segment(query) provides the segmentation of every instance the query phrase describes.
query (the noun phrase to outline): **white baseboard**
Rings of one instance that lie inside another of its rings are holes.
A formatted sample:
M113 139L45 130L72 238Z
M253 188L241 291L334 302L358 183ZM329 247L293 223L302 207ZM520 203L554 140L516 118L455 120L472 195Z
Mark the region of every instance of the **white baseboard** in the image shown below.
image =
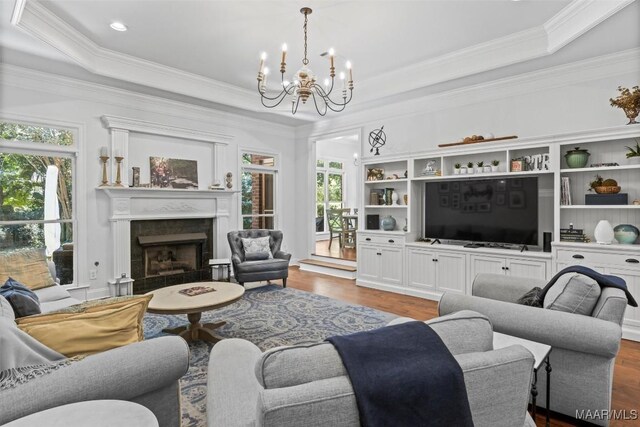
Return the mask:
M338 277L350 280L356 280L357 271L346 271L338 269L333 269L333 268L315 265L303 263L300 263L300 270L305 271L332 276L334 277Z

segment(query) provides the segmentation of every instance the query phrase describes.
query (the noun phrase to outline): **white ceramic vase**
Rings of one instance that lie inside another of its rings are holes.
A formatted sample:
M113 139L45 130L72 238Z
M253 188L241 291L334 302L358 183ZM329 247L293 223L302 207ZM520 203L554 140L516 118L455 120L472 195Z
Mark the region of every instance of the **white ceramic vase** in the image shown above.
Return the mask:
M397 192L395 191L393 191L391 196L392 204L394 205L398 205L399 203L398 204L399 197Z
M596 226L594 232L594 238L598 244L611 244L614 239L614 230L611 224L606 220L600 220Z

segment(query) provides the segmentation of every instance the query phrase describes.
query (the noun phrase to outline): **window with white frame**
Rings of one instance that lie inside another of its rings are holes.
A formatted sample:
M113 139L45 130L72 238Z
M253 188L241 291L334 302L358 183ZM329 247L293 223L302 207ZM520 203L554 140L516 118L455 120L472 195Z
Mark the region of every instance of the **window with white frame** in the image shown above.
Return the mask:
M327 211L331 209L339 209L343 207L345 203L345 182L344 164L339 161L335 161L324 159L318 159L316 167L316 233L322 233L328 231L327 225Z
M241 157L241 216L243 229L274 229L276 225L276 184L278 169L277 156L270 154L246 152L242 152Z
M72 130L40 125L34 125L0 120L0 252L23 250L40 250L44 252L48 260L54 262L58 278L61 284L75 283L74 258L75 215L73 206L74 202L75 161L77 150L77 134Z

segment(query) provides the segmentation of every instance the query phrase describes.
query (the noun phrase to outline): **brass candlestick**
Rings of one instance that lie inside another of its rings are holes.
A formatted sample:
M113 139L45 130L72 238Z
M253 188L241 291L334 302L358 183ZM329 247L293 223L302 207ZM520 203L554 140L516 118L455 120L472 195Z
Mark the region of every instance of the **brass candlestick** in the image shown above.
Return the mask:
M125 157L120 156L116 156L115 158L117 163L116 177L116 181L115 182L114 187L124 187L121 183L121 163L124 158Z
M109 186L107 171L107 162L109 158L108 156L100 156L100 158L102 162L102 185L101 183L100 187L106 186Z

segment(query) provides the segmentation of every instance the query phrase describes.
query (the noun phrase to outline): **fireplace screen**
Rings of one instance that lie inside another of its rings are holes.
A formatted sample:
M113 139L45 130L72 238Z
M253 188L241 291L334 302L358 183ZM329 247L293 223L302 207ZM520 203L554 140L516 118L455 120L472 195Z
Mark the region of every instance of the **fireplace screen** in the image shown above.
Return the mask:
M138 239L144 251L144 267L145 277L162 276L185 273L191 271L198 270L201 263L202 253L202 245L206 238L205 233L187 233L175 235L139 236Z

